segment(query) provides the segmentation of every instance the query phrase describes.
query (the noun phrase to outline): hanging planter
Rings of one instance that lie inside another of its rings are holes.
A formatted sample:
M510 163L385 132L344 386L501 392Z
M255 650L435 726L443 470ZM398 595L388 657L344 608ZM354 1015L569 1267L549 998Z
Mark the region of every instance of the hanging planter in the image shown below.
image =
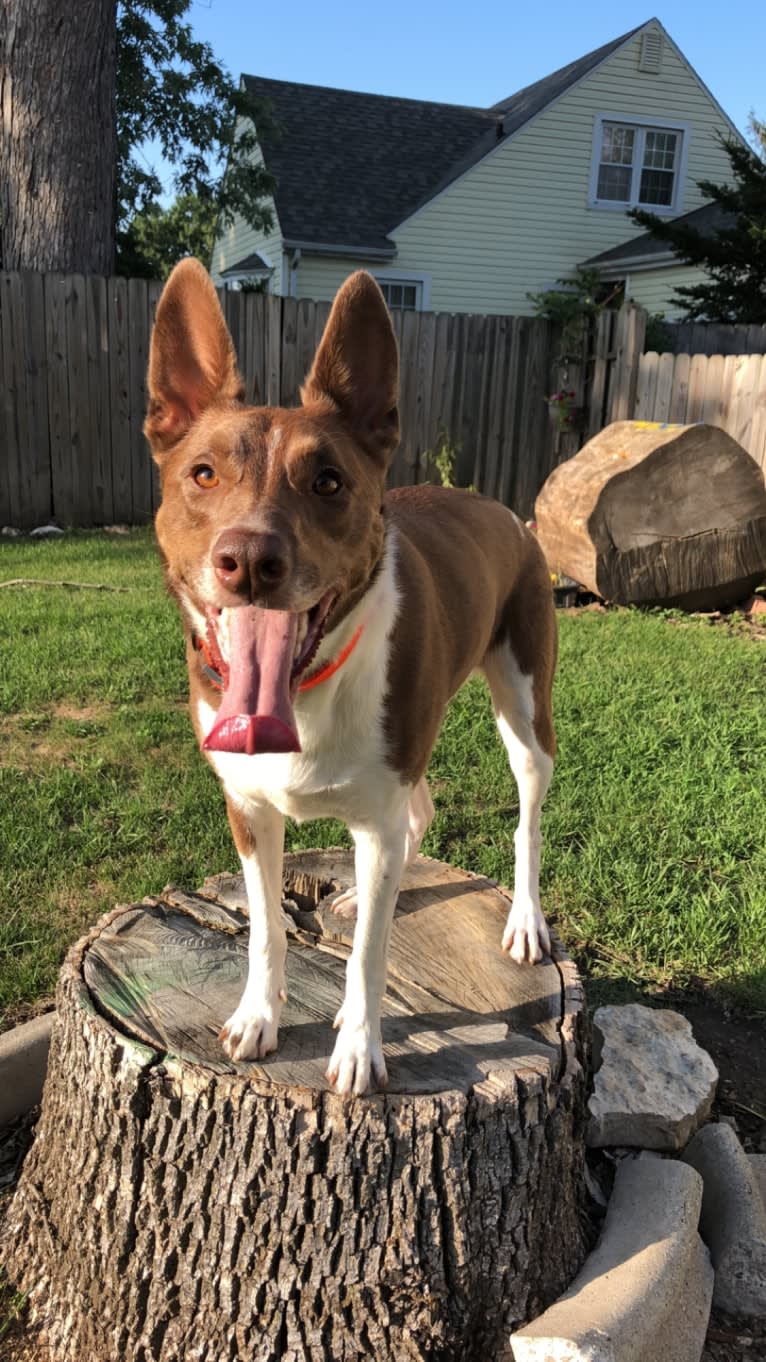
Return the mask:
M566 431L571 431L579 429L583 418L584 410L578 403L576 391L568 389L562 389L552 394L546 399L549 410L559 430Z

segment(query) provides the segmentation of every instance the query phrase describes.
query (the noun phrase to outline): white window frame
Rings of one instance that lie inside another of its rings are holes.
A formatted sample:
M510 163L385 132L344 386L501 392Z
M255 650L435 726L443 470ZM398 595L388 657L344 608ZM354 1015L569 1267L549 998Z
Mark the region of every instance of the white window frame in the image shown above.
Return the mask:
M602 211L613 211L624 213L628 208L642 207L661 216L676 216L682 212L689 146L690 125L686 122L658 117L648 117L622 113L598 113L595 119L588 201L588 207ZM625 201L605 200L597 198L599 172L603 134L603 126L608 123L614 123L633 128L638 134L634 142L634 162L630 199ZM673 197L671 205L645 204L638 199L643 162L646 131L674 132L679 134L680 146L677 156Z
M377 269L372 271L375 278L380 284L399 284L407 286L416 285L417 293L415 311L429 311L431 276L428 274L410 271Z

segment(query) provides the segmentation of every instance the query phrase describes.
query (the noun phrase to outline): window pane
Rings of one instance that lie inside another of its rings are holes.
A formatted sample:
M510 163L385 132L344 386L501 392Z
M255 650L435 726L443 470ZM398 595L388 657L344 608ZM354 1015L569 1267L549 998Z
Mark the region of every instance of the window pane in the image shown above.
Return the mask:
M624 167L608 165L602 165L599 170L597 193L597 198L601 200L621 202L628 202L630 198L632 171L630 167Z
M632 165L635 130L626 126L614 124L604 124L602 131L602 146L600 160L602 164Z
M644 168L664 170L674 170L677 140L677 134L669 132L647 131L644 159Z
M640 190L640 203L667 206L672 205L674 176L672 171L643 169L641 177Z
M397 281L378 279L381 290L389 308L404 308L417 311L420 284L416 283L410 284Z

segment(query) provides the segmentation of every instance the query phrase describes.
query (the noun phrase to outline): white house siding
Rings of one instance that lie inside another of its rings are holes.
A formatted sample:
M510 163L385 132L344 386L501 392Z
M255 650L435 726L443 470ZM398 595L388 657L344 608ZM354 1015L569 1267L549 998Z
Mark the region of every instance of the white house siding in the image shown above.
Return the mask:
M270 195L265 201L271 211L273 221L271 229L267 232L251 227L242 216L237 216L232 224L225 228L214 244L211 261L211 273L216 284L221 284L221 272L257 250L273 268L269 289L273 293L281 293L282 236L274 200ZM256 154L257 161L263 162L259 149Z
M672 266L631 273L629 277L628 295L631 299L652 314L662 314L669 320L676 320L684 310L670 303L671 296L678 287L687 287L701 282L706 277L703 271L695 267L687 266Z
M639 234L633 223L620 211L588 208L595 117L600 113L648 117L660 125L666 119L689 124L688 155L681 213L702 205L703 199L695 183L700 178L728 180L731 166L715 134L731 132L729 125L708 93L666 40L660 74L648 75L638 70L640 32L599 67L391 235L399 248L395 266L408 270L422 269L431 274L431 309L488 313L528 313L533 310L526 292L547 289L585 259Z

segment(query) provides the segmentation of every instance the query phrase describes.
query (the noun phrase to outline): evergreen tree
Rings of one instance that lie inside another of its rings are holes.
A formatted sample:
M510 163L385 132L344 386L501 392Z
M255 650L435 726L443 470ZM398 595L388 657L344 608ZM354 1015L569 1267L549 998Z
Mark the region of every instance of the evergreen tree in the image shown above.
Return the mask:
M708 278L702 283L678 288L671 301L685 310L686 319L721 322L766 323L766 161L752 149L732 140L725 143L732 170L733 183L721 185L708 180L698 181L699 187L707 199L721 210L719 225L708 235L687 223L666 219L644 210L634 210L628 215L653 236L669 245L682 263L702 267ZM752 130L766 151L766 126L752 119Z

